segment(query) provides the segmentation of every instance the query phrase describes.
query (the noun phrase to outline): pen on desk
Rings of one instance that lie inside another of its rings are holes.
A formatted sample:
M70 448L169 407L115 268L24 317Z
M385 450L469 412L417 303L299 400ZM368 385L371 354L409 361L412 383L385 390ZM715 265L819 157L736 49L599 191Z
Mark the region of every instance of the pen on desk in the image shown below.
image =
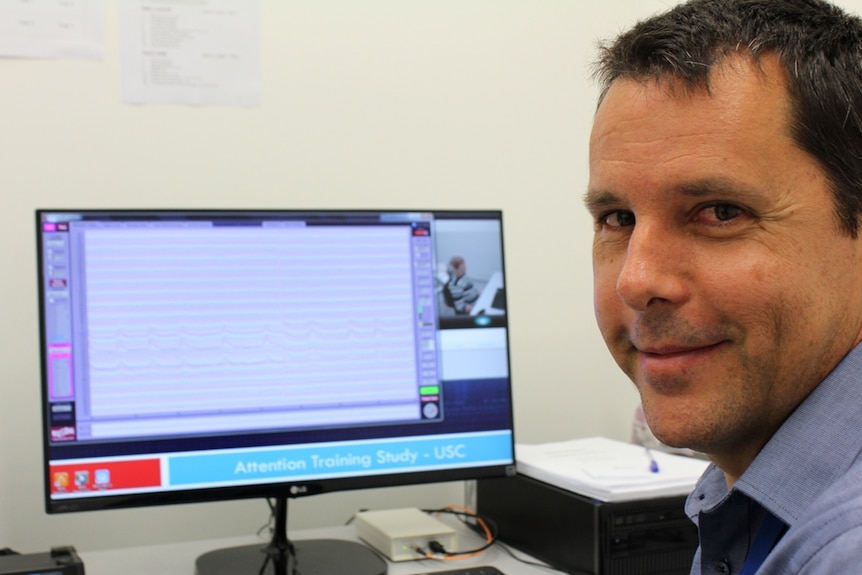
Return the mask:
M650 461L649 466L649 470L653 473L659 473L659 467L657 462L653 455L652 451L649 447L645 447L645 452Z

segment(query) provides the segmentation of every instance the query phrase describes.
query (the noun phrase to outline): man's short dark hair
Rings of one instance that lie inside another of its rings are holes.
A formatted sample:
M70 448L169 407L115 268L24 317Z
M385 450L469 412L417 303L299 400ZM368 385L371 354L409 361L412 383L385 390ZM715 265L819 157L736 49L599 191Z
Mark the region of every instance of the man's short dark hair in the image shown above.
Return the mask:
M791 135L800 147L820 162L830 181L841 227L852 237L857 237L862 213L862 20L823 0L693 0L641 22L609 43L601 45L595 69L603 97L614 81L621 78L643 81L670 81L669 86L709 90L710 70L730 54L743 54L758 62L761 56L768 54L777 56L786 72L791 102Z

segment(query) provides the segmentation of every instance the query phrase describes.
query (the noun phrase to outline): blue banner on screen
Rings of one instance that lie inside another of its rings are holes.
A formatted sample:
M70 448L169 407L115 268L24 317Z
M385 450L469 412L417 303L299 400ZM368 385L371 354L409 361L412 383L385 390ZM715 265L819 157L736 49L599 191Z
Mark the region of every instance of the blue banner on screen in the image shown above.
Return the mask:
M429 438L351 442L292 448L239 450L212 454L180 455L168 457L169 485L195 485L228 482L268 480L279 478L301 480L307 477L335 477L354 474L358 471L371 474L380 473L424 471L460 463L467 465L479 463L493 464L512 460L510 432L500 432Z

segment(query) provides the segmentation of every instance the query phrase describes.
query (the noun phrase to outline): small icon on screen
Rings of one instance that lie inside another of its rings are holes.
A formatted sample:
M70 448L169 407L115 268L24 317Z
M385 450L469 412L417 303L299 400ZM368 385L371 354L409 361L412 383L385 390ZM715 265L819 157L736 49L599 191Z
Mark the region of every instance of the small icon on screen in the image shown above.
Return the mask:
M80 489L84 489L88 488L89 484L89 471L84 470L80 471L75 471L75 484L76 488Z
M53 483L54 487L58 490L66 490L69 486L69 476L68 472L55 472L53 475Z
M56 442L65 441L72 441L76 439L76 429L72 426L51 427L51 440Z
M95 472L95 485L98 487L104 487L109 485L111 480L110 470L106 469L96 469Z

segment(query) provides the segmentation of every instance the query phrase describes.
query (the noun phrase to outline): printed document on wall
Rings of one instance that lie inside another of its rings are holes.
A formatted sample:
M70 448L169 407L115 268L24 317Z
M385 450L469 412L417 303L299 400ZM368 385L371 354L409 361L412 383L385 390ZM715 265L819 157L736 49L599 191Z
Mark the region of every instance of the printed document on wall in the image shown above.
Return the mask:
M259 0L122 0L120 4L123 96L126 102L141 104L174 104L252 107L260 104L260 41Z
M101 60L103 56L103 32L104 0L0 0L0 56L90 60Z

